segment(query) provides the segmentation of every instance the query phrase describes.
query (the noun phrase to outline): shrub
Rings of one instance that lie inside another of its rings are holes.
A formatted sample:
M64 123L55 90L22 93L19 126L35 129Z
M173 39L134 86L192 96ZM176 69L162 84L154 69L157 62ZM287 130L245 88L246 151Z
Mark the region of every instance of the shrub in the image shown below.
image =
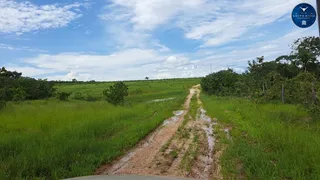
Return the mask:
M77 92L76 94L75 92L74 99L79 100L85 100L85 97L81 94L83 93Z
M60 101L67 101L69 97L71 94L72 93L63 92L59 92L58 91L57 96Z
M233 70L229 69L227 70L219 71L219 72L208 75L204 78L201 81L201 86L204 91L210 95L214 94L217 95L232 95L236 91L236 83L238 80L240 75L234 72Z
M76 94L75 92L74 99L79 100L92 101L96 101L97 99L97 98L88 93L84 96L82 93L78 92Z
M12 100L15 101L22 101L26 99L26 93L23 89L19 88L17 88L13 90L13 96Z
M0 98L1 100L10 101L14 100L15 101L19 100L18 101L26 99L31 100L40 99L44 99L52 96L55 90L53 87L54 84L45 80L38 79L38 80L32 78L26 77L22 77L20 73L8 71L4 68L3 67L0 71L1 72L0 77Z
M97 99L97 98L88 93L85 98L86 101L96 101Z
M106 100L110 103L116 105L125 103L124 102L124 97L127 96L128 96L128 89L127 85L123 82L116 82L114 85L109 87L109 89L104 90L103 93L106 97Z

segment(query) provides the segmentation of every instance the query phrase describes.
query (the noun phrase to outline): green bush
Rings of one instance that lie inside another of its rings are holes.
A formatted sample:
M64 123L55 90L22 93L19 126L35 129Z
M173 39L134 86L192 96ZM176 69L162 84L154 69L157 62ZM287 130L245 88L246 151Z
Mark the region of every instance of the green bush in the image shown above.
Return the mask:
M236 91L240 91L236 89L236 84L240 76L239 74L235 73L232 69L228 69L228 70L219 71L219 72L208 75L201 80L201 86L204 91L209 94L222 95L233 95Z
M62 92L58 92L57 94L57 98L61 101L67 101L69 97L71 94L72 93Z
M85 100L85 98L82 93L78 92L76 94L75 92L74 99L79 100Z
M17 88L12 91L14 92L12 100L15 101L22 101L26 99L26 93L23 89L19 88Z
M18 101L26 99L30 100L43 99L47 98L52 96L55 90L53 87L54 84L45 80L38 79L38 80L31 78L27 77L23 77L21 75L23 74L15 72L7 71L4 67L0 69L0 99L6 101Z
M99 98L97 98L88 93L84 96L82 93L78 92L76 94L75 92L74 99L79 100L91 101L95 101Z
M123 82L116 82L114 85L109 87L109 89L104 90L103 93L106 97L106 100L110 103L116 105L123 104L124 102L124 97L127 96L128 96L128 89L127 85Z
M88 93L85 98L86 101L96 101L97 99L97 98Z

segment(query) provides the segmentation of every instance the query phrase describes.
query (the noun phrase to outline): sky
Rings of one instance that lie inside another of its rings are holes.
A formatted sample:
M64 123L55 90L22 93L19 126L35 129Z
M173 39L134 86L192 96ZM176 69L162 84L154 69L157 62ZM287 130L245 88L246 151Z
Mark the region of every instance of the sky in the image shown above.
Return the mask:
M309 3L316 7L315 0L28 0L0 0L0 66L4 66L9 70L15 70L23 73L23 76L52 80L70 80L75 78L83 81L94 80L99 81L122 80L139 80L147 77L151 79L201 77L220 70L231 68L240 73L246 70L247 62L263 55L267 61L273 60L278 56L290 53L290 46L295 39L305 36L319 36L317 22L311 28L300 28L293 24L291 17L291 12L296 5L303 2Z

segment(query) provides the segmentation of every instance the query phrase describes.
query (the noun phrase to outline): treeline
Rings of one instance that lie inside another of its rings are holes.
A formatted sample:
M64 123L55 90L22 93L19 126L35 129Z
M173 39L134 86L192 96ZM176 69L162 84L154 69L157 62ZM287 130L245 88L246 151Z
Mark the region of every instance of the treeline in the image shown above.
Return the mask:
M42 99L51 97L54 93L55 90L53 86L54 84L45 80L38 79L38 80L31 78L27 77L23 77L22 74L15 71L12 72L7 70L3 67L0 70L0 98L1 104L6 101L14 101L31 100Z
M320 85L319 81L320 77L320 64L319 60L320 54L320 41L319 37L307 37L296 40L292 45L292 50L290 54L281 56L272 61L265 62L263 56L248 62L248 67L246 73L238 74L231 69L225 70L210 74L202 79L201 84L203 90L209 94L212 94L220 96L232 96L253 98L265 102L272 102L270 101L287 103L302 104L313 111L319 111L320 107L318 101L317 92L320 93Z

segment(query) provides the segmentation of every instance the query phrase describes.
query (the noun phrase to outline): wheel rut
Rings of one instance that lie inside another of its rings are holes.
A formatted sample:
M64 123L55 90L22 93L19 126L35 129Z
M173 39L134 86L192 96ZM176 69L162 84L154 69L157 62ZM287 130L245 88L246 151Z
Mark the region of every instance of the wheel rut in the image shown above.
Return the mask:
M124 156L110 164L105 165L98 169L96 174L121 175L133 174L140 175L156 175L178 177L187 177L199 179L223 179L220 171L221 169L218 158L221 157L214 154L214 147L216 139L214 131L214 127L217 123L216 118L212 120L206 113L202 106L202 103L200 99L200 85L196 85L191 88L184 104L184 110L174 111L174 116L164 121L164 123L151 133ZM193 118L190 113L190 108L197 108L197 115ZM191 103L195 103L196 107L190 105Z

